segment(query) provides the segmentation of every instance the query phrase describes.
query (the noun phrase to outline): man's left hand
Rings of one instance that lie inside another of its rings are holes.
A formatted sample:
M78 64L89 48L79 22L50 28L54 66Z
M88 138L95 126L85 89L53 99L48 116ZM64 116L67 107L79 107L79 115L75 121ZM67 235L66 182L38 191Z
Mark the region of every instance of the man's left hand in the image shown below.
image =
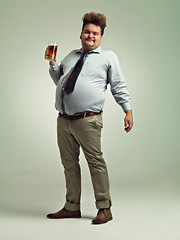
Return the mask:
M128 110L127 112L126 110L126 115L124 119L124 126L125 126L124 130L127 132L128 132L132 129L133 123L133 117L132 110Z

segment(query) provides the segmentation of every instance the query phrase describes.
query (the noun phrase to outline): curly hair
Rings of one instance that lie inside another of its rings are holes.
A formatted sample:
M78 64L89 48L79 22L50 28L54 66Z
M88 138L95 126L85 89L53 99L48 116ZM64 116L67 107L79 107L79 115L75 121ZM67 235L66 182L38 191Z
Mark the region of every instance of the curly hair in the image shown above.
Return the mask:
M101 35L105 34L104 33L104 29L106 26L106 18L104 14L103 14L93 12L87 13L83 16L82 21L83 19L83 22L82 30L84 29L85 25L91 23L95 25L100 26L101 30Z

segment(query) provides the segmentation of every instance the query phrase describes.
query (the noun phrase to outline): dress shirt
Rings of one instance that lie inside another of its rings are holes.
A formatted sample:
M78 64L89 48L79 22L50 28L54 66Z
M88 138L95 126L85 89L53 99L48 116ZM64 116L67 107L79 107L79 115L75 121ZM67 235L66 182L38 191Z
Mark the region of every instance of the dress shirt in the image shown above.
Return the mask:
M120 64L118 59L115 53L111 51L102 49L99 45L99 47L91 51L91 54L87 54L84 64L80 73L77 79L73 93L67 94L63 91L68 78L71 73L73 68L80 57L81 57L82 49L74 50L67 55L61 62L60 67L56 62L54 66L50 66L49 72L52 79L57 86L56 91L56 99L55 106L58 111L62 114L66 114L71 116L79 113L91 111L92 112L98 112L103 111L104 104L105 100L105 92L109 83L110 85L112 94L119 105L123 108L124 112L131 110L130 101L130 97L124 77L122 73Z

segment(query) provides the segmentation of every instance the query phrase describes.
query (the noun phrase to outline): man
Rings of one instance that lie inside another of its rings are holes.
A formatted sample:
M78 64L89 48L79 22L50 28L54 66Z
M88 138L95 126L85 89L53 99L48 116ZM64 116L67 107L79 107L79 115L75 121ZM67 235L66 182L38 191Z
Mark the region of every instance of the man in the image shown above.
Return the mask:
M105 98L105 92L107 88L107 84L110 84L112 93L116 101L123 109L126 114L124 121L125 125L125 131L129 132L133 125L132 109L129 102L130 98L124 78L122 74L117 56L112 51L102 50L100 46L102 42L103 35L106 24L106 17L102 14L90 13L84 14L82 31L80 36L82 47L81 49L73 51L65 57L60 66L53 60L50 61L50 75L57 86L56 93L56 102L55 106L59 113L57 121L57 130L58 144L60 151L61 159L64 169L66 184L66 201L63 209L55 213L48 214L47 217L52 219L63 218L81 218L80 206L81 186L81 179L79 161L80 146L82 148L90 170L96 203L98 211L97 215L92 221L93 224L99 224L106 223L112 219L111 206L112 205L109 190L109 179L106 164L102 156L101 147L102 114Z

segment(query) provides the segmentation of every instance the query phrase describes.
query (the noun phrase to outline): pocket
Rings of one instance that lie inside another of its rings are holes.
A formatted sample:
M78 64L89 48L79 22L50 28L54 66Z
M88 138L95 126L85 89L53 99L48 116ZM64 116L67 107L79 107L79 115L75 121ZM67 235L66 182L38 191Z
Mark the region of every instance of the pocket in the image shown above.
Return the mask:
M102 129L103 125L102 120L102 115L96 115L92 116L86 117L86 120L90 126L94 128L100 130L98 129Z
M102 115L96 115L96 124L97 128L103 129L101 128L103 128Z

